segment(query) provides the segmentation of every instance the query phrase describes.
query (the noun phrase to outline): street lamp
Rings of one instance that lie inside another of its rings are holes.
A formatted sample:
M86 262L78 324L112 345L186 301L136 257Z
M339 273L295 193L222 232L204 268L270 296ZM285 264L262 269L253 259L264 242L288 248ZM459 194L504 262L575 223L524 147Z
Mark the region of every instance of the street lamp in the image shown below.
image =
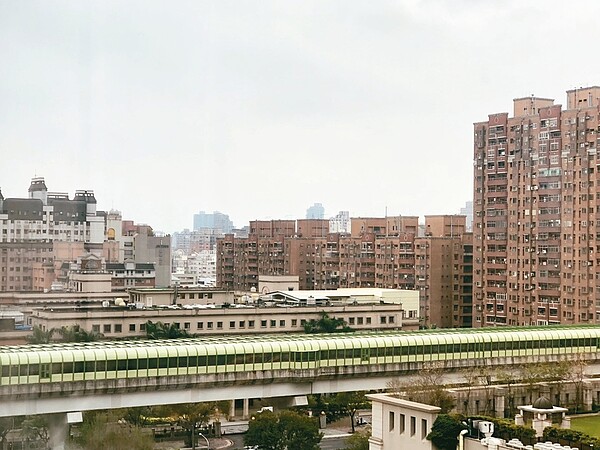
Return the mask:
M210 450L210 446L209 441L206 436L205 436L200 432L198 432L198 435L202 437L206 441L207 449L208 450Z

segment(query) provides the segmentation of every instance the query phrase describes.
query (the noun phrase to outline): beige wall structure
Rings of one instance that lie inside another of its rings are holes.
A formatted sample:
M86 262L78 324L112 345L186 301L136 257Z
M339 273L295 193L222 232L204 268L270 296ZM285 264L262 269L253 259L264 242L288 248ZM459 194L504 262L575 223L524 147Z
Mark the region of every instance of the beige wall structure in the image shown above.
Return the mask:
M372 434L369 440L369 450L394 450L399 449L422 450L435 450L433 444L426 438L440 411L438 407L396 398L388 394L373 394L366 397L372 401Z
M247 333L284 333L303 332L305 322L313 319L318 320L325 310L331 317L342 318L354 330L397 330L403 327L402 311L400 305L351 305L327 307L228 307L166 308L150 307L138 309L112 307L102 308L55 308L37 309L32 312L30 323L45 330L66 326L77 325L86 331L103 333L107 338L129 338L146 336L145 325L149 321L173 324L189 333L198 335L223 334L237 335Z

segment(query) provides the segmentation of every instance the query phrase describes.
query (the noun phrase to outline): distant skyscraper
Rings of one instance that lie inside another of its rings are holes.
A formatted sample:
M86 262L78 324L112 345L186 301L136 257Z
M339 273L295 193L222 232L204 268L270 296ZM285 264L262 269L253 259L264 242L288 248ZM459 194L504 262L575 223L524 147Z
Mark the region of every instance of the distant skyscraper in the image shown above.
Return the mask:
M224 214L220 212L216 211L211 214L200 211L199 213L194 215L194 231L205 229L219 230L223 233L230 233L233 228L233 224L228 215Z
M329 219L329 231L332 233L350 233L350 216L349 211L340 211L337 215Z
M307 209L306 218L307 219L324 219L325 213L324 206L320 203L315 203L315 204Z
M466 227L467 231L472 231L473 213L473 201L470 201L466 202L465 207L460 209L460 214L466 216Z

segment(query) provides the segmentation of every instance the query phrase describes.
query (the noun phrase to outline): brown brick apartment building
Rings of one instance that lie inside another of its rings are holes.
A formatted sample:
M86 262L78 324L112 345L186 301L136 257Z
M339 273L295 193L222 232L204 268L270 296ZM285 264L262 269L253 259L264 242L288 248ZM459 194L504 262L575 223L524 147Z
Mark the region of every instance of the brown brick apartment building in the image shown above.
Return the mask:
M485 122L474 123L474 250L474 326L499 325L540 325L558 323L594 323L600 321L599 246L600 233L598 156L600 103L600 87L595 86L567 91L567 106L555 105L553 100L534 96L515 99L512 118L508 113L491 114Z
M471 326L472 299L471 294L472 249L471 234L465 232L465 216L427 216L426 221L426 236L419 236L418 216L398 216L383 218L351 218L351 233L328 233L328 220L310 219L296 221L256 221L250 223L250 235L246 238L237 238L230 234L217 241L217 284L219 288L248 293L253 287L258 289L259 275L298 275L300 290L348 288L369 288L419 289L421 298L420 313L423 325L452 326L458 327ZM425 248L431 248L434 253L426 252Z

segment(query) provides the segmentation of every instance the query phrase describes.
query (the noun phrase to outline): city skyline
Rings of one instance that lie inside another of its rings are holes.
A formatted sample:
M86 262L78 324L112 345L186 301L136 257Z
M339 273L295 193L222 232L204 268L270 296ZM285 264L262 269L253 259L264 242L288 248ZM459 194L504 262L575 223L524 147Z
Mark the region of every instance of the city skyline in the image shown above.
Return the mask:
M370 5L354 1L285 3L275 2L177 2L174 7L164 2L0 2L0 148L5 162L0 168L0 187L5 197L24 197L32 177L44 176L51 191L72 193L77 189L94 189L100 210L118 209L126 216L168 233L192 227L193 215L201 210L226 212L237 227L256 219L298 219L314 201L324 204L327 218L348 209L352 216L455 214L472 198L473 123L490 113L510 111L512 98L532 95L554 98L557 105L565 102L566 89L597 84L600 62L587 56L595 38L595 22L600 5L591 1L533 4L520 2L424 1L411 0ZM558 30L550 35L548 25Z

